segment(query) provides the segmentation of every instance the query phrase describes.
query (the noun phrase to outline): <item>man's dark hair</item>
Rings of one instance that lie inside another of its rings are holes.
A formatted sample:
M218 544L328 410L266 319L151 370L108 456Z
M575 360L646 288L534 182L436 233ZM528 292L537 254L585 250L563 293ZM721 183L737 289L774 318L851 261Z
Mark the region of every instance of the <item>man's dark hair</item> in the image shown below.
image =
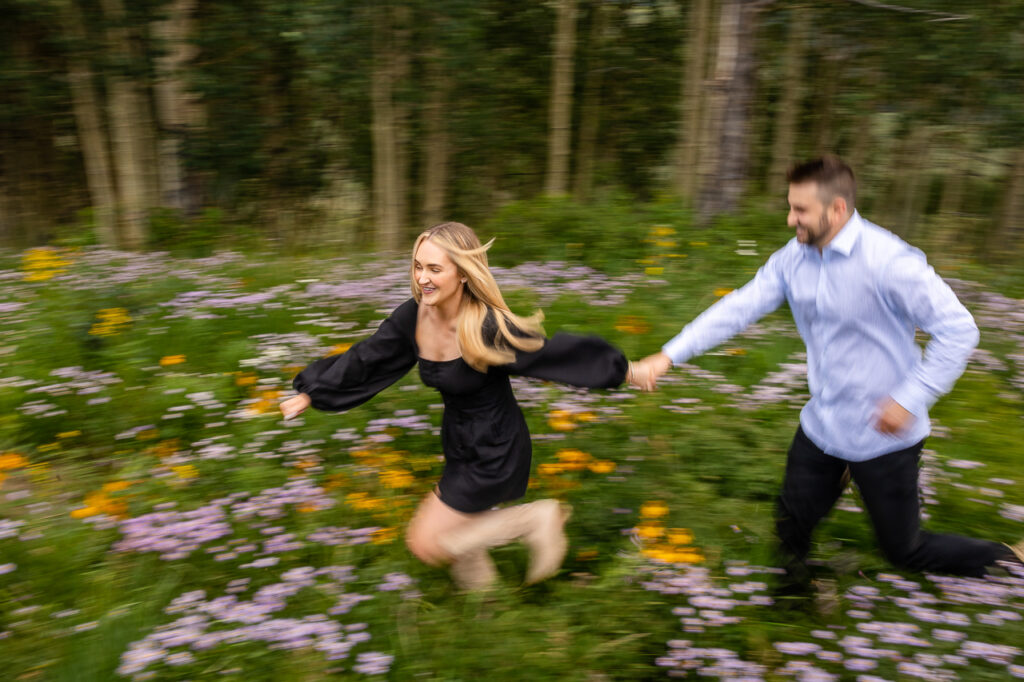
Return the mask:
M853 171L848 165L837 156L827 155L822 157L800 163L792 167L787 173L787 181L791 184L798 184L808 182L814 182L818 184L819 197L823 204L827 205L838 195L845 199L848 210L852 211L855 205L856 193L856 183Z

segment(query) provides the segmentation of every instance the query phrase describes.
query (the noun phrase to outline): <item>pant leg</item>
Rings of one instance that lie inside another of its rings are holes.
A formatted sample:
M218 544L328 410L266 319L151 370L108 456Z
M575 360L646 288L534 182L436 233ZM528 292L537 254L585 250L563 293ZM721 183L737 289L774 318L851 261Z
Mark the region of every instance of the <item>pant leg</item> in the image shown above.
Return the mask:
M915 571L932 571L976 577L985 575L985 567L1006 556L1006 548L1002 544L951 534L934 534L921 530L918 479L920 453L923 446L923 441L914 446L862 462L850 463L850 470L872 522L880 547L891 562L899 567Z
M777 501L776 526L784 562L792 577L800 577L800 573L806 574L803 562L809 552L812 531L820 521L830 510L842 492L841 481L847 466L847 462L826 454L817 446L798 428L789 450L782 490Z

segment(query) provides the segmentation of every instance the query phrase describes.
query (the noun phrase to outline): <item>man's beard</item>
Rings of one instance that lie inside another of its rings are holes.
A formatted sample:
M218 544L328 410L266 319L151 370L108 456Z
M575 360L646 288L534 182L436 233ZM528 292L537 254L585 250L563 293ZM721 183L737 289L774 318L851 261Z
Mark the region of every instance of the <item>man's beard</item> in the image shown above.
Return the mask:
M819 220L819 231L815 233L807 229L808 239L807 244L811 246L819 246L820 242L824 240L831 230L832 225L828 217L827 213L823 213Z

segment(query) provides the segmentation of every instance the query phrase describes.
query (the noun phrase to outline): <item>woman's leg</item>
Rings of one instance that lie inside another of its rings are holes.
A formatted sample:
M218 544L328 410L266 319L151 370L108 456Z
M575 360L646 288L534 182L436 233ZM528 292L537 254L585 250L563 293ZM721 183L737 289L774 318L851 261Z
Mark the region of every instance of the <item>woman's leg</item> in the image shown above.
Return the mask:
M451 563L451 572L453 579L460 588L466 590L479 590L488 588L497 578L497 572L485 547L454 556L443 547L440 538L460 526L471 523L476 514L467 514L453 509L442 502L433 490L425 496L407 529L406 542L412 553L427 564L436 566Z
M521 540L526 544L530 552L530 563L526 578L528 585L555 575L560 567L567 550L567 539L564 532L564 525L569 515L568 509L561 506L557 500L546 499L524 504L470 515L466 522L451 527L437 538L447 554L457 559L472 556L479 551Z
M467 522L473 515L455 510L442 502L435 491L431 491L423 499L408 526L406 534L406 543L412 553L419 559L429 565L437 566L449 563L453 557L439 543L439 537L454 528Z

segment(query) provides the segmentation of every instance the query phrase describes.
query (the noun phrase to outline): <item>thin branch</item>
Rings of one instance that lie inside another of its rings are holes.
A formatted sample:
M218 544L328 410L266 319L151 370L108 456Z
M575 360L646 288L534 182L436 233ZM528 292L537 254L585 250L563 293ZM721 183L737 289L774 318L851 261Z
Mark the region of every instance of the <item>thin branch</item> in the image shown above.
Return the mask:
M967 20L974 18L970 15L962 15L932 10L912 8L896 5L886 4L877 0L849 0L849 1L870 7L907 13L932 15L939 18L930 20L931 21L944 21Z

